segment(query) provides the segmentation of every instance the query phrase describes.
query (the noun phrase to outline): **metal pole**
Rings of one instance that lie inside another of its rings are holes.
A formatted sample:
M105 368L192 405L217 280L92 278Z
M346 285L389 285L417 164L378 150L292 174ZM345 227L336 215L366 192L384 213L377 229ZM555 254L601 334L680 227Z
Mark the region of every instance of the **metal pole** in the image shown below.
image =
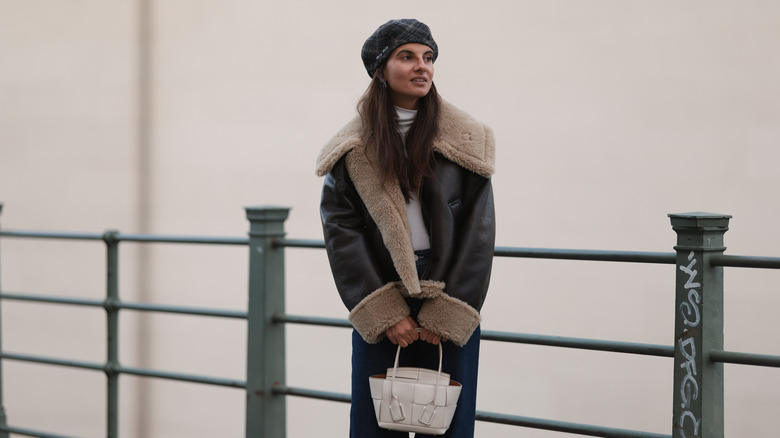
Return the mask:
M118 438L119 369L119 294L118 277L119 261L117 231L107 231L103 237L107 247L107 276L105 308L107 316L107 360L105 368L107 379L107 438Z
M274 394L273 389L285 386L285 333L284 324L273 323L274 314L284 314L285 308L284 247L274 247L274 241L284 237L284 222L289 214L290 208L266 206L246 207L246 217L250 221L249 242L249 290L248 319L246 433L246 438L284 438L286 434L286 404L284 394Z
M723 364L710 361L710 351L723 349L723 268L710 265L710 257L724 253L723 237L728 228L730 215L703 213L669 214L672 226L677 235L675 322L674 386L673 407L673 437L724 438L724 404Z
M4 407L3 398L3 376L2 361L0 358L0 426L7 426L7 419ZM2 309L0 306L0 352L2 352ZM9 438L9 433L4 431L0 431L0 438ZM3 204L0 202L0 215L2 212ZM1 287L0 291L2 291Z

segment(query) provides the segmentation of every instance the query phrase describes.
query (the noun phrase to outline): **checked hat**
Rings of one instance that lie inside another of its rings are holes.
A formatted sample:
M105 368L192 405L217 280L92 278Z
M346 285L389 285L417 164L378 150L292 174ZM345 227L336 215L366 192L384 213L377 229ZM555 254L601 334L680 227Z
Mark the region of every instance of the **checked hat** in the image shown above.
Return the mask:
M417 43L425 45L432 49L434 62L438 56L438 48L427 25L415 19L398 19L389 21L379 27L365 42L362 48L361 56L368 75L373 78L375 72L387 59L394 50L400 46L411 43Z

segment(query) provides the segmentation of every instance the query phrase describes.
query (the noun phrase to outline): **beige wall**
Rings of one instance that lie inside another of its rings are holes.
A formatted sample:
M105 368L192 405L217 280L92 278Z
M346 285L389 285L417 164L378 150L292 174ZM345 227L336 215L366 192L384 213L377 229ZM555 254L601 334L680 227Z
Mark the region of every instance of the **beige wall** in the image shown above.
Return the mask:
M726 240L730 254L779 255L780 235L776 230L780 125L780 3L769 1L503 1L287 2L180 0L52 1L0 0L0 201L5 204L1 218L4 228L101 232L105 229L173 234L244 235L243 205L276 204L294 208L287 225L291 238L320 238L317 206L321 181L313 175L314 160L321 145L354 114L354 105L368 82L358 55L364 39L386 19L413 16L429 24L441 49L434 80L445 98L493 126L499 143L495 183L500 246L671 251L675 240L666 213L706 210L734 215ZM673 267L498 259L484 315L484 329L669 344L673 343ZM479 409L513 414L667 433L671 432L671 360L487 343L483 345ZM246 300L246 260L244 250L161 246L145 250L129 243L122 248L122 297L126 300L244 309ZM122 313L122 363L169 370L243 378L244 324L199 318L137 315ZM185 437L242 436L244 396L241 391L123 377L121 422L123 437ZM80 436L102 436L104 428L104 376L96 373L3 361L5 407L12 424ZM2 239L2 290L100 299L104 293L103 250L100 244ZM104 318L100 311L3 302L3 346L7 351L104 361ZM777 339L778 273L729 269L726 273L726 349L780 355ZM780 371L726 366L726 436L774 437L780 425ZM349 331L290 327L288 383L340 392L348 391ZM288 310L292 313L344 317L321 251L289 250ZM289 400L289 437L345 437L348 406L294 398ZM569 435L477 423L480 437L549 437Z

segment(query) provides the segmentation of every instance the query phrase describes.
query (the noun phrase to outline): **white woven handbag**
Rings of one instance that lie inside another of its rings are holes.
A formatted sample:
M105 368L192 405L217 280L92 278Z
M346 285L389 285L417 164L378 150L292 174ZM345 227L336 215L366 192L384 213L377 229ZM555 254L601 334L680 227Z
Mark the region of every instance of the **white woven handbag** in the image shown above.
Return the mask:
M461 390L461 384L451 379L449 374L442 372L442 347L439 343L439 371L413 367L399 367L400 344L396 354L394 368L387 368L387 374L369 376L370 390L378 423L381 428L434 435L443 435L447 430L452 420Z

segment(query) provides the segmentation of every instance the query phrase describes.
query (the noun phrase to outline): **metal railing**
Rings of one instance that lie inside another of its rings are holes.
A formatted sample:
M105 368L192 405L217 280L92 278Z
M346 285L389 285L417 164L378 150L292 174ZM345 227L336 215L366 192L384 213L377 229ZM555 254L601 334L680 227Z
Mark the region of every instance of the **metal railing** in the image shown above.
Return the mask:
M249 238L155 236L108 231L102 234L90 234L0 230L0 238L62 239L103 241L107 249L106 299L102 300L53 297L0 291L0 299L103 308L107 317L107 357L105 362L97 363L5 352L0 348L0 437L7 438L9 433L44 438L69 438L65 436L8 425L2 401L2 361L11 360L103 371L107 378L107 438L118 438L118 377L123 374L237 388L247 392L245 437L282 438L286 436L286 395L350 403L350 394L287 386L285 376L285 324L298 324L351 328L346 319L291 315L285 313L284 248L325 248L321 240L284 239L284 224L290 209L277 207L250 207L245 210L250 224ZM730 216L701 213L670 215L677 238L676 253L665 253L496 247L495 257L534 258L676 265L676 308L674 345L658 345L482 330L482 340L582 349L674 358L674 385L672 434L662 434L527 417L510 414L477 411L477 420L481 421L600 437L635 438L688 437L723 438L723 363L780 367L780 356L723 351L723 267L742 267L780 269L780 258L733 256L724 255L723 238ZM118 286L119 246L121 242L164 243L249 246L249 303L247 312L125 302L120 299ZM119 360L118 317L120 310L144 311L243 319L247 320L247 360L245 381L122 366Z

